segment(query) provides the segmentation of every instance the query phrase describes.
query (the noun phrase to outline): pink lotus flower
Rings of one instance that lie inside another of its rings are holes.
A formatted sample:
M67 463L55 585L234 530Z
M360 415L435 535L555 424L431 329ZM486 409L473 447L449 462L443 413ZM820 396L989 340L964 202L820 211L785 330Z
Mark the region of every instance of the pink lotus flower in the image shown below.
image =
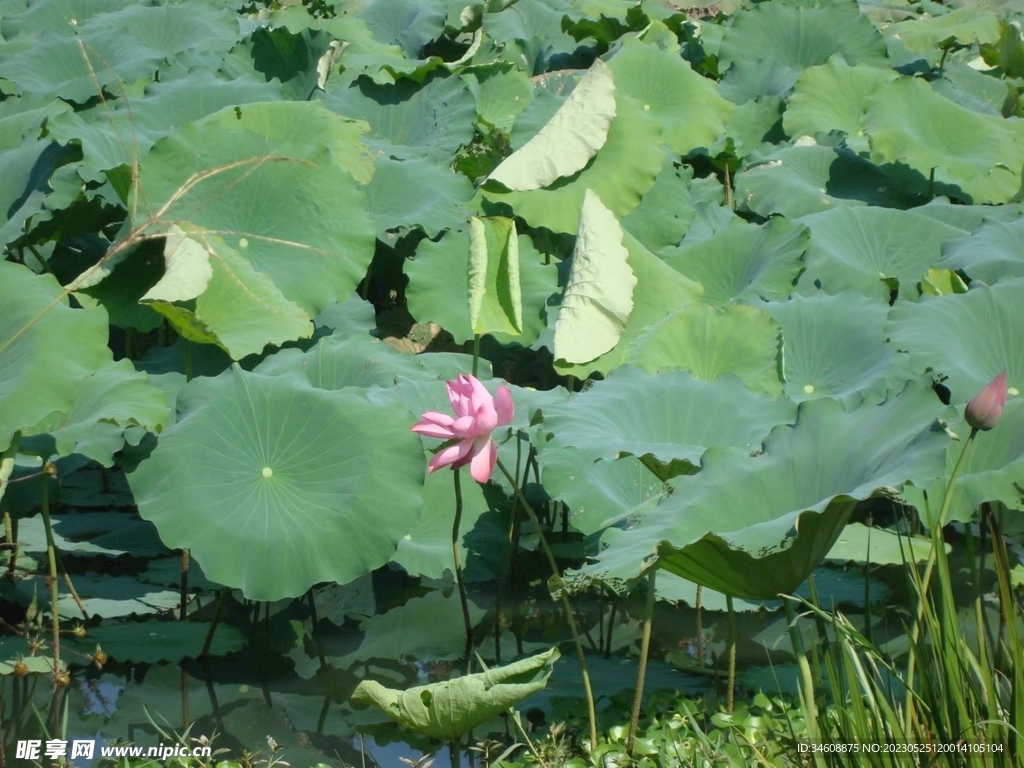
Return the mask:
M966 405L965 416L966 420L971 427L980 430L991 430L999 420L1005 407L1007 396L1007 374L1005 370L996 377L977 395Z
M440 449L429 462L429 473L450 465L456 470L469 463L472 477L482 484L489 480L497 461L497 447L491 435L496 428L510 423L514 414L514 407L509 389L504 386L498 387L496 398L492 396L475 376L459 374L456 380L447 382L448 395L456 418L439 412L426 412L410 430L420 435L447 440L458 439L459 443Z

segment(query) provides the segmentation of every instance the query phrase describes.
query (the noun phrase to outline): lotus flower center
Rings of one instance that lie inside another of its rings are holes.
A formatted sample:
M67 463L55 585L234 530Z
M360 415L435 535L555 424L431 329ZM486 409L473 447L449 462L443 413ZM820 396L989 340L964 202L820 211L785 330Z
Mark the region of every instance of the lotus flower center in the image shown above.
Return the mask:
M273 470L267 466L262 469L262 476L265 478L270 478L273 474Z

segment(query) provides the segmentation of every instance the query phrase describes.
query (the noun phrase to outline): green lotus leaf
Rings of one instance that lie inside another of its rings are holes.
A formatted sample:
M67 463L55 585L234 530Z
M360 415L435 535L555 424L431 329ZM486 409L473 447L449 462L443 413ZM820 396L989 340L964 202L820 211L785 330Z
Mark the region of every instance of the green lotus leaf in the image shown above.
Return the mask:
M42 33L31 45L5 61L4 76L26 92L47 95L81 103L98 96L98 89L153 76L168 60L191 52L209 50L227 50L239 37L236 15L227 8L191 4L150 6L138 4L123 4L116 11L97 14L80 24L75 10L65 11L62 26L51 16L55 31ZM5 13L5 27L9 21Z
M1008 91L1008 82L980 71L964 63L955 62L946 64L943 69L942 77L932 83L933 90L948 99L975 112L1002 117L1004 108L1008 111L1012 109L1013 92Z
M76 402L76 390L84 379L111 364L112 356L107 346L108 328L106 313L101 309L72 309L55 279L49 275L38 276L22 265L0 261L0 450L6 450L15 432L29 429L45 418L71 412Z
M980 6L964 6L937 16L916 16L912 19L894 24L885 28L885 36L898 38L906 49L914 53L932 53L940 49L945 42L951 40L963 46L995 43L1000 38L1000 26L998 17L988 9Z
M443 0L379 0L371 4L358 15L378 42L399 45L410 60L419 58L425 45L438 38L444 30L447 11Z
M943 255L937 266L947 269L963 271L970 279L992 284L1004 279L1024 276L1024 256L1021 252L1019 245L1024 234L1024 218L1008 222L988 222L969 238L946 243L943 247Z
M521 70L505 64L484 68L476 68L462 76L475 98L477 112L481 119L503 132L510 132L517 117L532 103L534 96L533 88L529 77Z
M546 493L552 498L563 502L569 506L569 521L575 529L587 535L603 530L607 527L656 505L661 498L673 489L661 480L637 457L628 456L616 461L583 461L570 450L552 448L541 455L542 478Z
M387 155L406 159L426 155L445 161L453 157L458 148L472 141L476 111L473 95L458 77L434 78L423 87L406 79L394 85L380 85L362 80L351 87L330 92L323 100L326 106L344 116L366 121L370 125L369 139L372 146Z
M885 40L854 2L840 2L821 8L770 3L736 13L732 26L726 28L719 51L719 67L726 75L723 85L723 94L738 103L763 94L773 93L785 97L801 72L808 67L824 64L833 54L841 54L847 62L885 65L886 47Z
M333 666L340 669L350 669L374 659L400 660L439 659L456 659L464 652L465 634L459 596L453 591L447 594L434 590L421 597L414 597L384 613L373 616L361 623L362 638L358 648L341 656L329 657ZM484 619L485 611L469 600L470 621L476 623Z
M1016 309L1024 299L1024 280L1017 278L1001 282L994 286L974 285L966 294L935 297L926 296L919 302L897 304L890 313L886 334L896 349L908 353L911 367L916 372L933 371L951 391L951 403L960 406L966 404L1003 369L1008 369L1008 387L1024 390L1024 318Z
M714 82L694 72L686 61L677 54L667 53L633 38L625 41L609 64L615 79L615 87L643 105L643 109L662 122L663 141L675 154L686 155L697 148L710 146L721 136L734 109L733 105L720 96Z
M830 396L849 405L866 401L873 405L884 399L887 392L900 388L913 376L904 361L886 341L885 327L890 306L882 299L856 293L844 292L834 296L822 293L809 296L795 295L787 301L772 302L763 306L782 327L783 348L782 365L786 394L796 402Z
M563 375L574 375L583 380L593 371L605 374L630 360L630 348L645 331L675 309L688 306L701 306L702 287L671 268L651 253L626 231L622 241L628 252L627 263L637 280L633 293L633 308L618 344L605 354L583 365L572 365L556 360L555 367ZM544 334L538 342L550 347L554 344L552 337ZM652 371L665 366L656 364Z
M541 465L545 466L552 453L570 452L579 466L597 460L613 461L629 455L643 459L645 464L665 480L674 474L693 474L699 469L700 457L710 446L726 446L754 450L775 425L793 422L796 408L788 399L767 397L750 391L735 379L725 376L718 382L699 381L687 372L670 371L649 375L627 366L612 372L607 381L596 383L587 391L563 404L550 407L544 414L545 431L554 432L554 438L540 453Z
M930 217L968 232L974 232L987 222L1012 222L1020 217L1020 207L1015 204L999 206L970 206L955 204L945 197L937 196L924 204L913 208L913 212Z
M992 66L998 66L1010 77L1019 77L1024 75L1024 44L1021 39L1021 30L1013 24L1000 20L1000 35L998 40L994 43L981 46L980 51L985 62Z
M779 122L783 106L782 98L775 95L763 95L736 106L722 136L709 150L709 155L713 156L721 154L731 155L737 158L744 158L754 153L767 141L767 137Z
M706 304L697 304L670 314L659 322L652 324L635 341L629 351L628 362L651 373L666 368L677 368L690 371L696 379L713 381L723 374L732 374L753 390L775 395L782 394L783 386L779 378L778 361L780 328L765 310L742 305L732 305L719 309Z
M979 506L984 503L998 503L1013 511L1024 510L1024 498L1020 492L1024 475L1024 398L1015 395L1010 397L999 423L991 431L978 435L972 446L954 486L948 517L952 521L970 522L975 519ZM946 455L946 475L933 483L916 488L904 488L903 497L916 507L925 523L937 514L946 489L946 479L951 475L964 447L962 439L949 446ZM970 427L959 413L949 424L950 429L963 438L970 433ZM927 502L921 492L927 491Z
M827 555L826 560L845 563L850 562L875 565L902 565L911 561L925 562L933 549L930 537L902 535L883 528L866 526L861 523L851 523L843 531ZM947 552L952 550L951 545L945 545Z
M514 220L501 217L473 218L470 223L470 240L468 272L468 310L470 326L475 334L498 332L516 335L522 334L523 316L519 266L518 236Z
M250 599L273 600L302 595L311 585L325 581L346 583L385 563L395 551L398 541L418 520L424 471L422 443L409 432L409 416L401 407L371 407L361 391L349 389L330 392L314 388L296 376L267 376L235 368L214 379L193 379L180 396L178 422L163 432L153 453L129 478L141 515L154 523L169 548L189 548L211 580L242 589Z
M73 553L76 557L117 558L131 553L138 557L153 557L167 554L167 550L160 541L152 524L125 512L86 512L79 509L68 515L52 516L51 530L55 547L64 553ZM132 498L126 487L124 494L105 493L99 478L95 478L90 499L86 489L75 487L76 478L62 478L61 501L69 506L84 507L108 507L114 504L132 505ZM21 520L19 528L19 543L25 553L40 553L45 559L48 540L42 516L36 515L30 518ZM101 564L95 570L104 570Z
M29 433L50 435L54 442L52 456L67 456L77 452L108 467L113 464L113 455L124 447L126 429L134 425L143 427L149 431L158 432L168 423L169 415L167 400L163 392L151 383L145 374L137 372L128 360L121 360L101 368L93 374L80 379L75 388L72 403L67 410L52 413L31 428Z
M917 285L925 276L928 270L939 262L943 243L968 236L966 231L914 212L872 207L839 208L803 217L800 221L810 229L811 237L806 257L806 270L800 277L800 286L815 285L832 294L848 288L871 294L880 291L880 280L897 279L901 297L916 297L919 293Z
M842 131L845 135L845 142L853 151L862 152L868 150L868 139L863 128L863 119L869 97L881 86L896 79L898 74L890 69L865 65L849 66L840 55L830 57L823 65L806 68L797 81L793 93L788 100L783 122L786 133L795 139L805 135L818 137L833 131Z
M683 274L705 286L704 300L710 304L721 305L734 301L788 297L802 268L802 258L810 236L806 229L783 218L774 218L760 227L736 219L729 226L695 245L688 246L685 240L679 247L663 254L664 261Z
M91 656L98 644L111 659L140 664L155 664L168 661L177 663L187 658L197 658L204 647L205 638L210 628L210 622L185 622L150 619L142 622L104 623L100 626L89 628L85 638L65 640L73 649ZM246 638L235 626L218 626L208 653L212 656L223 656L240 650L245 646Z
M313 387L331 391L352 387L392 387L401 380L432 381L454 378L457 373L467 370L471 359L468 355L441 353L414 356L395 350L386 343L367 334L336 333L322 338L307 351L292 349L281 350L265 359L253 370L257 373L275 376L297 375L306 379Z
M483 28L489 36L505 46L505 58L531 76L541 74L549 69L549 62L553 56L573 52L577 46L576 41L561 29L563 15L570 10L570 4L564 0L519 0L495 12L483 13Z
M149 84L144 98L109 102L86 110L65 113L48 122L48 129L53 138L63 144L74 141L81 142L84 166L99 171L110 170L122 165L131 166L144 156L156 141L184 125L225 108L254 102L279 100L283 97L279 81L261 82L256 74L244 75L230 81L223 80L211 72L196 70L186 78Z
M557 182L548 188L519 192L506 192L484 189L484 196L489 202L509 204L516 215L535 227L545 227L555 232L576 233L586 189L591 189L614 215L621 218L634 209L652 186L665 161L658 122L643 110L637 102L621 94L616 97L616 117L608 133L607 141L587 167L574 176Z
M585 566L582 571L634 579L651 563L706 587L744 598L765 599L794 590L819 564L841 534L856 501L910 482L929 482L941 473L948 437L934 425L944 406L929 388L915 384L883 404L847 413L837 401L825 399L801 403L795 425L777 427L763 444L763 454L751 456L748 451L713 448L704 456L701 472L626 530L611 529L603 536L604 547L597 563Z
M622 229L615 217L591 190L587 190L584 197L578 233L568 279L555 325L553 348L555 359L574 364L586 363L606 353L619 342L633 307L633 292L637 280L627 262L628 252L622 244Z
M903 77L879 88L869 100L864 127L870 138L872 160L877 163L904 163L927 179L933 171L936 184L944 184L959 197L976 204L1009 202L1021 187L1021 170L1024 165L1024 127L996 116L980 114L954 103L935 92L928 84L916 78Z
M180 599L178 590L161 588L145 584L130 576L121 576L108 573L88 573L74 575L73 582L77 595L90 617L119 618L135 615L144 616L167 611L178 606ZM4 597L28 604L32 599L36 599L40 610L49 611L50 590L37 590L30 582L21 581ZM61 580L57 606L58 613L62 618L82 621L82 611L78 603Z
M376 162L373 179L366 189L366 208L377 223L377 238L388 242L387 231L419 226L432 238L436 238L442 230L464 226L468 215L462 207L474 194L473 184L464 176L455 173L449 168L425 158L396 159L381 156Z
M688 166L678 166L667 159L653 186L637 207L621 220L622 227L633 235L649 250L660 255L662 250L676 246L683 238L696 215L690 191L694 171Z
M355 703L376 705L398 723L433 738L453 741L482 723L514 706L531 694L545 687L554 663L561 655L556 647L549 651L500 667L495 667L483 673L465 675L456 679L408 689L404 691L387 688L375 681L362 681L351 697Z
M607 141L611 124L616 114L615 86L610 68L601 59L597 59L544 127L524 145L503 161L489 176L487 180L500 183L509 190L523 192L547 187L560 178L571 176L582 170Z
M887 207L907 207L911 204L906 193L900 189L872 163L847 151L814 145L799 145L784 147L752 164L735 176L735 195L739 208L766 217L777 213L791 219L844 206L860 206L866 203Z
M310 335L310 319L331 302L348 296L363 276L373 252L373 224L363 210L363 196L350 172L360 172L365 154L359 140L361 128L311 103L282 102L247 105L244 109L223 111L183 128L155 145L144 161L135 201L137 225L147 236L182 230L208 255L214 276L194 307L163 302L153 305L195 340L215 340L237 359L273 343ZM326 212L327 205L350 211L343 218ZM287 207L282 205L280 190L289 190ZM189 262L198 269L200 260Z
M470 246L469 233L450 231L438 242L424 241L418 246L416 258L406 263L405 268L410 280L406 295L410 312L420 322L434 322L450 332L459 343L474 337L467 310L469 300L468 281L466 277ZM547 299L558 290L557 268L536 250L528 236L519 234L517 242L522 313L522 336L497 335L498 341L528 344L537 338L546 325Z

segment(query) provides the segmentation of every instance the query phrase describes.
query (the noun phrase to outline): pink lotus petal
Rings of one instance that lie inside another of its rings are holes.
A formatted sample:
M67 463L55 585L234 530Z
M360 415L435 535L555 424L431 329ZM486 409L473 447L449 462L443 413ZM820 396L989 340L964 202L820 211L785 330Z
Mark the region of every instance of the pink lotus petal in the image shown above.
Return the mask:
M494 441L489 438L477 438L473 444L470 466L471 475L478 483L487 483L496 465L497 457L496 445Z
M429 463L428 469L430 473L449 465L453 465L453 469L464 465L473 446L473 440L463 440L456 444L445 448L437 452L432 458Z
M464 416L454 420L451 428L452 436L462 438L474 438L478 436L476 420L471 416Z
M504 426L510 424L514 416L514 404L512 399L510 390L504 386L499 386L497 390L497 394L495 398L495 408L497 416L497 426Z
M411 427L411 431L424 436L445 439L450 439L457 436L452 430L452 426L454 422L451 416L437 412L427 412L422 415L421 421Z
M1007 372L1004 370L987 385L967 404L965 412L965 418L969 425L973 428L985 431L992 429L1000 419L1006 404L1007 392Z

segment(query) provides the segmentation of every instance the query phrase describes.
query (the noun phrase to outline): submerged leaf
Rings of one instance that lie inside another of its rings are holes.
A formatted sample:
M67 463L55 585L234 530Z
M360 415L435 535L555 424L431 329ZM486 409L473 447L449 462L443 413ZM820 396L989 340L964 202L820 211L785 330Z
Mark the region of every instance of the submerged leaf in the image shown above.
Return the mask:
M365 680L358 685L351 698L356 703L377 705L393 720L424 735L449 741L457 739L470 730L518 703L531 694L544 688L551 673L553 664L561 655L556 647L546 652L482 673L467 675L456 679L408 689L404 691L388 688L375 681Z

